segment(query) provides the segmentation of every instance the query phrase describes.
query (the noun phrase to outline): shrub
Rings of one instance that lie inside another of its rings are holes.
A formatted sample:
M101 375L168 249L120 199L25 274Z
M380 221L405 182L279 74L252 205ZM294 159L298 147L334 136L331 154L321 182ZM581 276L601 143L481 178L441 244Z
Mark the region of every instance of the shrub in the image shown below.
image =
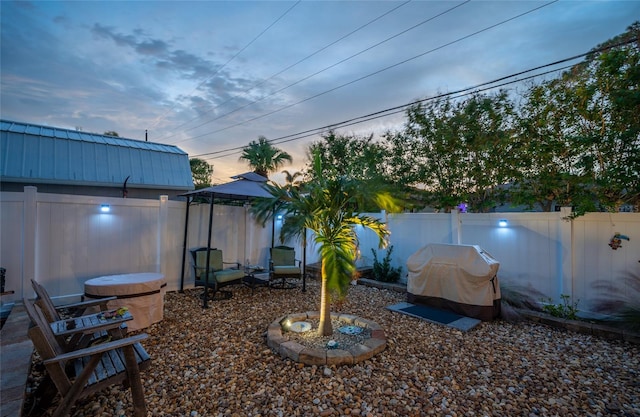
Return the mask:
M382 261L378 260L376 251L373 248L372 251L374 260L373 263L373 276L376 281L385 282L389 282L393 283L398 282L401 276L402 267L395 268L391 266L391 255L393 250L393 246L389 246L386 252L386 254Z
M551 298L548 299L548 303L542 307L544 312L548 313L555 317L563 318L567 319L576 320L577 318L577 312L579 311L577 307L579 300L572 304L569 295L561 294L562 303L557 304L553 304Z

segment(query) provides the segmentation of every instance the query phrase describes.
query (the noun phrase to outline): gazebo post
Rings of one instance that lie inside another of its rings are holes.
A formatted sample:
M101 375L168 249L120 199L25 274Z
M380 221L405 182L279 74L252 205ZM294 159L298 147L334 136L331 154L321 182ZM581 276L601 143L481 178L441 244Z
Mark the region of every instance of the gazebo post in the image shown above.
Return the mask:
M189 215L190 201L190 197L186 195L186 212L184 232L182 262L180 288L179 292L184 294L184 276L185 272L186 252L187 243L188 225Z
M210 255L212 232L212 225L213 213L214 199L213 193L211 193L210 198L209 223L208 229L207 252L206 260L205 277L204 295L203 308L208 308L208 286L210 267Z
M307 229L305 228L303 234L304 232L303 239L303 265L302 269L303 279L303 283L302 292L306 292L306 259L307 239Z

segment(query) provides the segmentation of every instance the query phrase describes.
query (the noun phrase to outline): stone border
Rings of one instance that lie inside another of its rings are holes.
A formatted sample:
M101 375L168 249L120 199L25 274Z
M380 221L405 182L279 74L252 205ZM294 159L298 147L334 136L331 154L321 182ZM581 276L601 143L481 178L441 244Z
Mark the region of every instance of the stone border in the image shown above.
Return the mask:
M305 347L297 342L287 339L283 336L280 323L285 317L293 322L311 319L319 319L321 313L315 311L303 313L295 313L279 318L270 324L267 331L267 345L284 358L288 358L296 362L311 365L335 365L354 364L366 360L383 351L386 347L386 338L384 330L377 323L354 315L346 314L331 313L331 319L344 321L349 324L371 329L371 337L360 344L355 345L346 349L317 349Z

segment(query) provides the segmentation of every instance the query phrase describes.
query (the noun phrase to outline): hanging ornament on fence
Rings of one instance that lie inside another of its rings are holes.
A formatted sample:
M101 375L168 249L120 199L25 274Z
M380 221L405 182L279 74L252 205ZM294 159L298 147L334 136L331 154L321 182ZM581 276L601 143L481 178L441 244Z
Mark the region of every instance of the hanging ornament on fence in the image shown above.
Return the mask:
M611 239L609 244L608 245L614 250L616 250L623 245L621 243L622 239L629 241L630 240L628 236L620 234L619 232L618 233L617 231Z

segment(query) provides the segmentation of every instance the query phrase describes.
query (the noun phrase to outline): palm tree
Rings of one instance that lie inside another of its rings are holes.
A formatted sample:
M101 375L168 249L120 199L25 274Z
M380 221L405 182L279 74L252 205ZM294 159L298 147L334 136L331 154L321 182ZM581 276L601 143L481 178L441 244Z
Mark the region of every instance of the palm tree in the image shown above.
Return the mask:
M333 334L330 316L331 293L344 298L355 269L355 262L357 247L357 236L353 227L359 225L371 229L379 238L380 247L386 246L386 239L389 234L386 224L377 219L358 213L361 202L375 200L379 207L391 209L393 200L387 193L363 181L344 178L327 178L323 176L319 155L314 156L314 181L299 188L270 184L266 186L272 197L253 201L252 210L258 219L265 223L279 211L284 213L284 220L280 235L282 242L288 238L304 236L307 229L313 233L313 239L319 250L322 266L319 335L326 336Z
M285 175L285 182L288 187L293 187L297 188L300 186L303 175L301 172L297 171L291 174L288 170L284 170L280 172Z
M284 165L286 161L292 163L292 157L287 153L274 146L263 136L259 136L258 141L251 141L248 146L244 147L239 160L245 160L254 171L256 173L268 178L268 173L275 171Z

